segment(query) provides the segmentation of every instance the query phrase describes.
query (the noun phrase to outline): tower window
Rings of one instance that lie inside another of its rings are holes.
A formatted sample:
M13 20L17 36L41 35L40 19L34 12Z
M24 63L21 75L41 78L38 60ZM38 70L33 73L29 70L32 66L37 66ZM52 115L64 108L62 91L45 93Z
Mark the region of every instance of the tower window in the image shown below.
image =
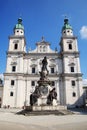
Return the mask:
M71 67L71 72L74 72L74 67Z
M16 66L12 66L12 72L15 72L16 70Z
M32 68L32 73L35 73L35 67Z
M11 80L11 85L13 86L15 82L13 81L15 80Z
M17 48L18 50L18 46L17 42L14 46L15 51Z
M73 97L76 97L76 93L74 91L72 94Z
M54 68L51 68L51 73L54 73Z
M69 44L69 48L71 51L72 47L72 44Z
M71 82L72 86L75 86L75 81L73 79Z
M31 85L34 86L35 86L35 81L31 81Z
M10 92L10 96L13 96L13 92Z

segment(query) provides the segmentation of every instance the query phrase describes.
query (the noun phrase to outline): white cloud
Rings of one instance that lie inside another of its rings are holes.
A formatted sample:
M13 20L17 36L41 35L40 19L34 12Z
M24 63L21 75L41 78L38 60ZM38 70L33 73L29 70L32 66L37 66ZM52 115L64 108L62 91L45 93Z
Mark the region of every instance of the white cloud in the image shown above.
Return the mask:
M3 79L3 74L0 74L0 78Z
M87 86L87 79L83 79L83 86Z
M87 26L82 26L80 30L80 34L82 39L87 39Z

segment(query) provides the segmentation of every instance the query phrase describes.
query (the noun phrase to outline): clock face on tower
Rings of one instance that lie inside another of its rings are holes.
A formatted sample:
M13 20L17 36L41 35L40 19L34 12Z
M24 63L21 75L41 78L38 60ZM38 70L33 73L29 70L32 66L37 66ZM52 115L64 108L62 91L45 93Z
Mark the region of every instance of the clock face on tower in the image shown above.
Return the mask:
M71 40L67 40L67 43L73 43L73 41Z
M20 40L12 40L14 41L12 42L17 44L19 41Z

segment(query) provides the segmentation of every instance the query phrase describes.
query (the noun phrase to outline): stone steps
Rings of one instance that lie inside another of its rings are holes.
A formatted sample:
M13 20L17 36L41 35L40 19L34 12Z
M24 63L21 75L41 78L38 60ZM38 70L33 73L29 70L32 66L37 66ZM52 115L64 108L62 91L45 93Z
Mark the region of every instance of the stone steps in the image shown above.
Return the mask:
M35 111L25 110L27 109L23 110L17 113L17 114L21 114L27 116L32 116L45 115L69 115L73 114L71 111L67 110L47 110Z

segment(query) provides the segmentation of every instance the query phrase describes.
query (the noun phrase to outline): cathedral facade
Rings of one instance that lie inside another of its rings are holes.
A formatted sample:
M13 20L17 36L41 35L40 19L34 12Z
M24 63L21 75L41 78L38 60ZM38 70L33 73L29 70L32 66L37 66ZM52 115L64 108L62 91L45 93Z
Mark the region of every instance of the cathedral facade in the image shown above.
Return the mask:
M10 36L9 37L9 47L7 53L7 58L6 71L4 74L4 85L3 98L3 102L2 106L18 107L29 106L30 104L30 96L34 91L40 76L40 73L42 65L42 61L45 56L47 57L47 61L48 63L47 68L49 72L49 79L52 83L52 87L56 89L57 95L57 100L58 104L62 105L66 105L69 107L81 106L83 103L83 98L82 93L83 95L82 84L82 74L80 68L79 54L77 38L73 33L73 29L69 22L67 18L64 19L64 24L62 28L62 35L60 41L60 49L59 53L56 49L54 50L53 51L50 47L50 43L45 41L43 37L41 41L36 43L36 49L34 50L30 50L26 53L26 42L24 32L24 27L22 24L22 20L23 19L19 18L17 23L14 28L14 34Z

